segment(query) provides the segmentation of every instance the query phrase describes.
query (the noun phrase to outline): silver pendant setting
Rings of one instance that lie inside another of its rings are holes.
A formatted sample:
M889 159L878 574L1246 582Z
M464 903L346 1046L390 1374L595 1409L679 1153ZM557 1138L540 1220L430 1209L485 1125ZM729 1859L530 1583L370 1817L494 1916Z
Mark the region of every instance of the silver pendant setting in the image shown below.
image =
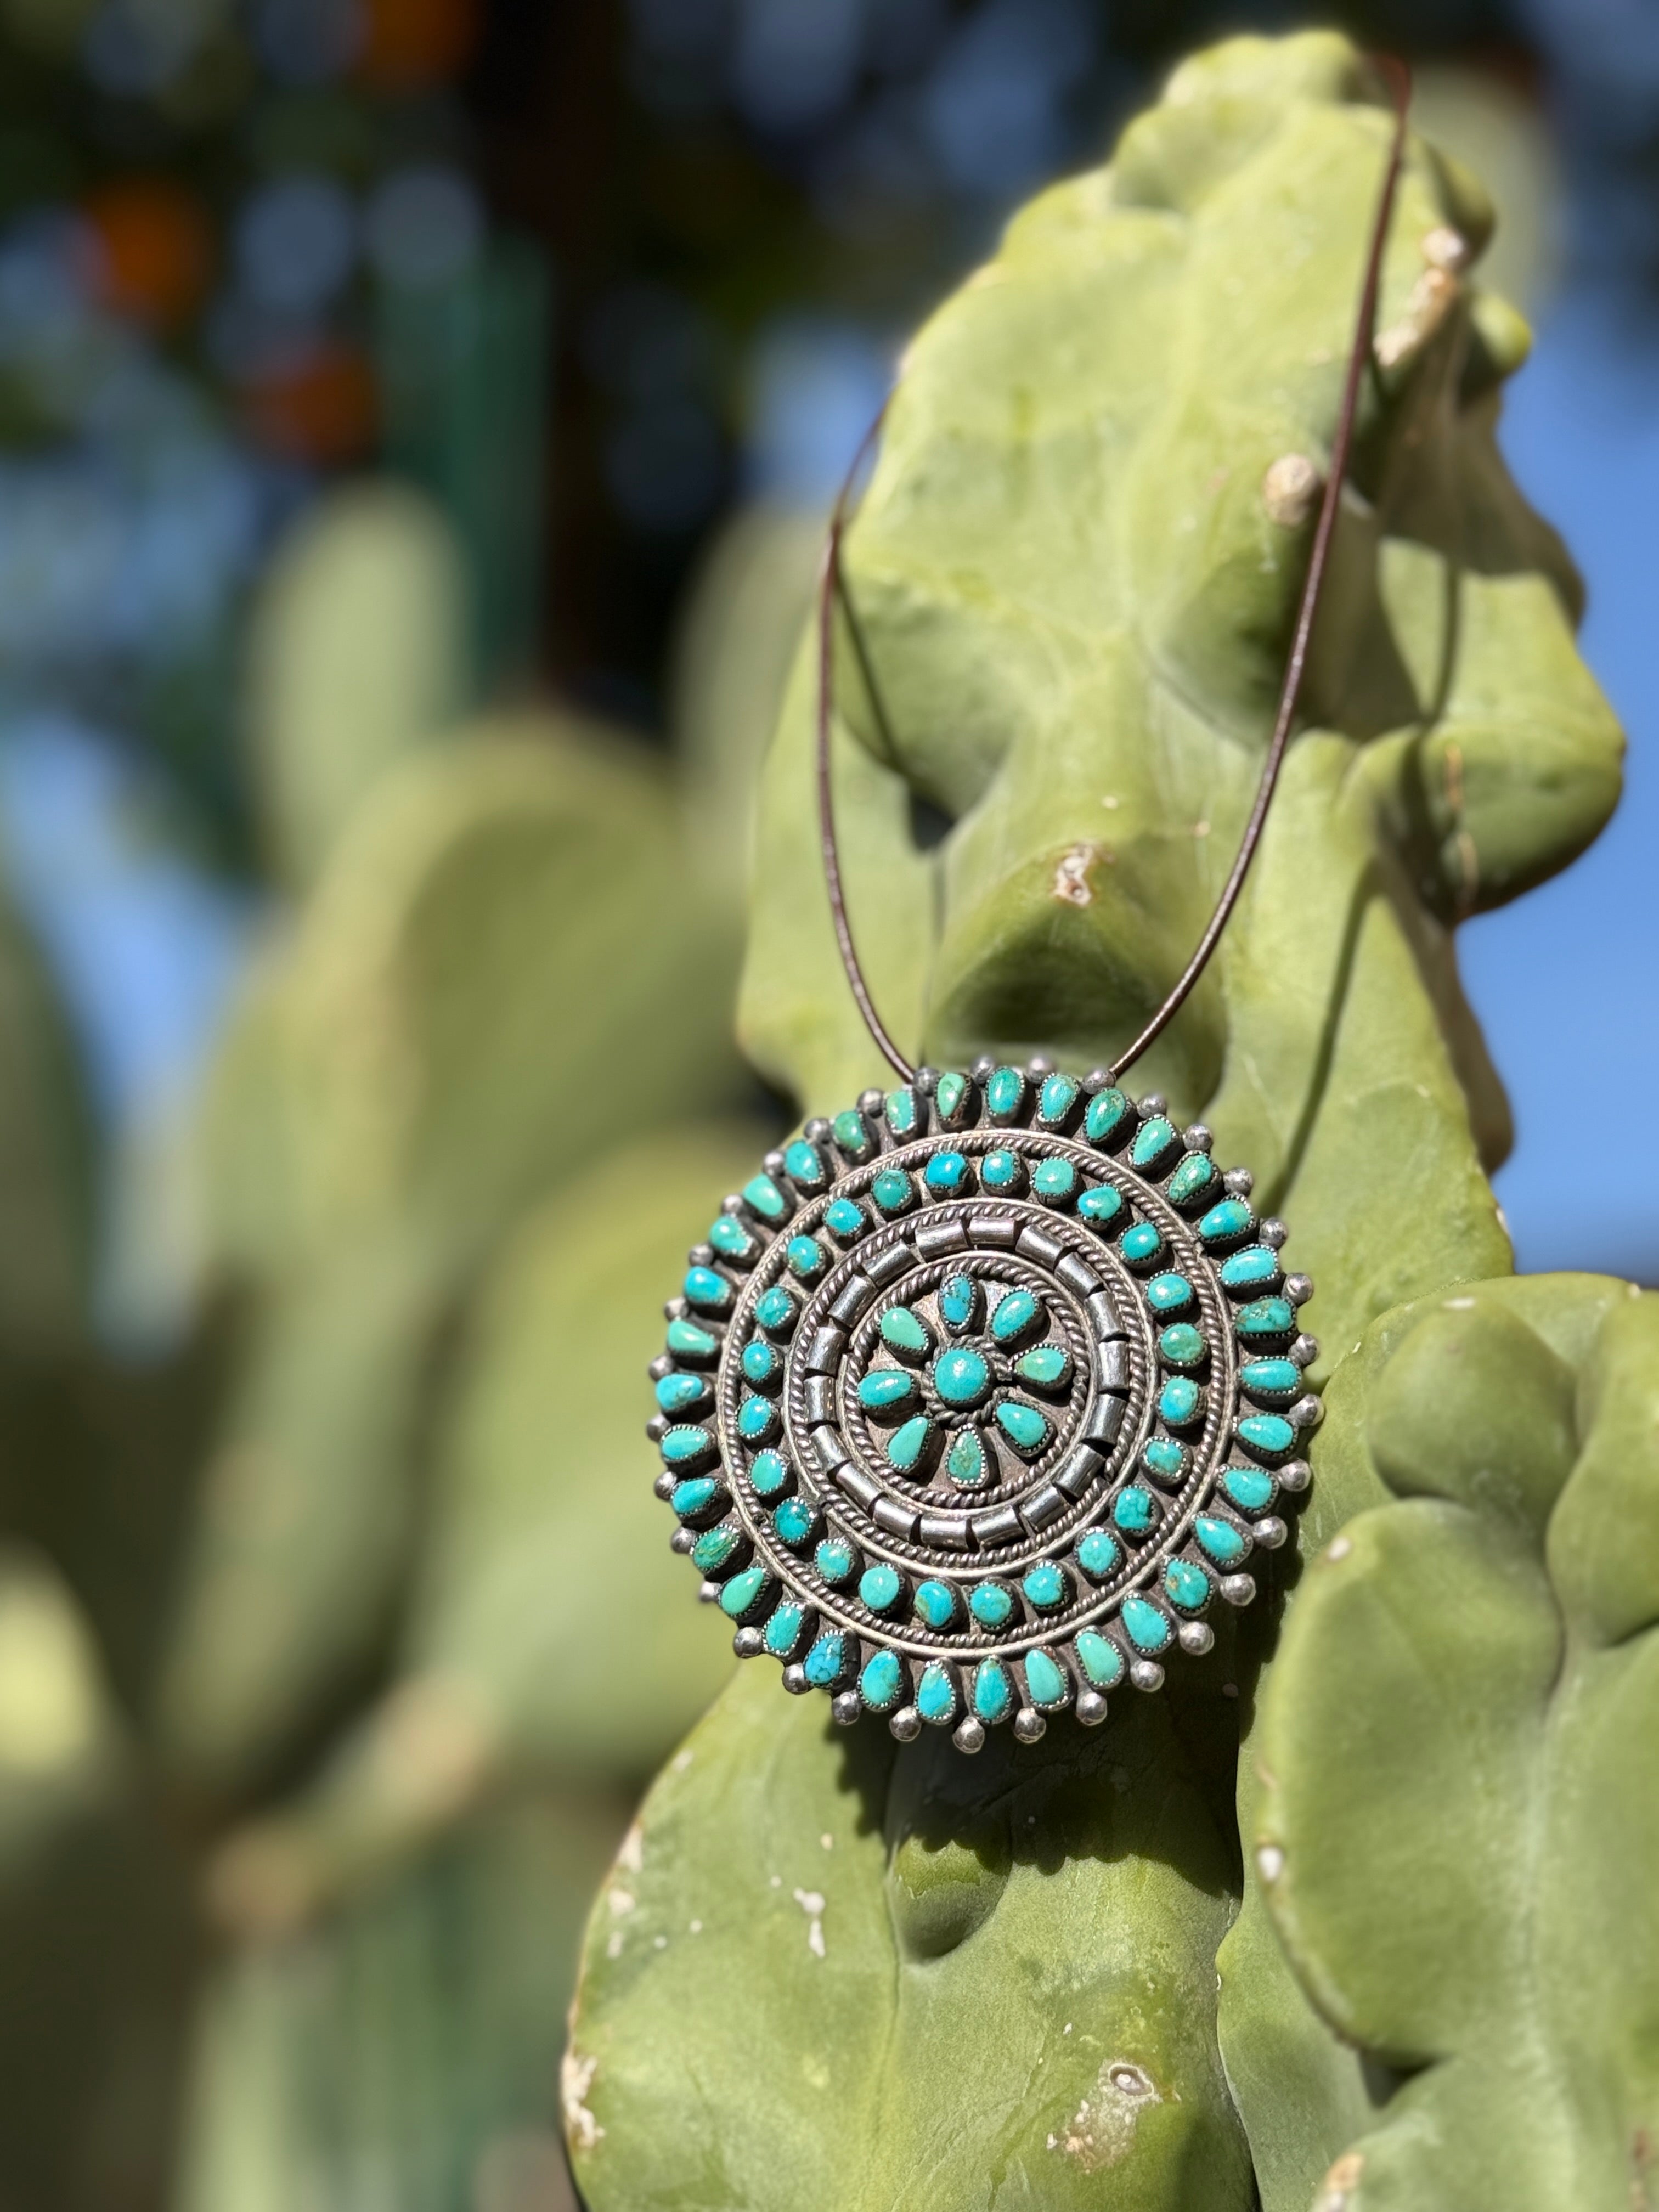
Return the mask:
M1256 1593L1249 1555L1285 1541L1284 1501L1308 1485L1303 1441L1321 1411L1303 1373L1318 1350L1297 1322L1312 1283L1283 1270L1284 1224L1254 1213L1248 1171L1218 1170L1205 1128L1176 1129L1158 1097L1132 1101L1101 1071L1079 1080L1041 1061L919 1075L804 1132L725 1205L667 1310L667 1347L650 1369L659 1408L647 1430L663 1457L657 1488L680 1522L673 1540L701 1571L702 1595L732 1620L738 1656L775 1657L788 1690L824 1689L843 1723L875 1713L904 1741L931 1723L972 1753L1002 1723L1030 1743L1060 1712L1097 1725L1119 1684L1157 1690L1170 1654L1208 1650L1213 1605L1247 1605Z

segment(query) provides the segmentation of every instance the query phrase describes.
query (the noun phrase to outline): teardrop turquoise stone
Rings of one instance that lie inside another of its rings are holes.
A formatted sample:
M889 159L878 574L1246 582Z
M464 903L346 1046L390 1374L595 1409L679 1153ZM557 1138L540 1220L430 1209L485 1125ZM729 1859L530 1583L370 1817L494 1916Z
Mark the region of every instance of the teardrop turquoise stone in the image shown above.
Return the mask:
M951 1480L960 1487L970 1489L982 1486L988 1478L988 1466L983 1445L975 1430L969 1428L963 1431L952 1440L946 1460L946 1472Z
M957 1072L945 1071L939 1075L935 1091L936 1107L939 1120L945 1123L953 1121L968 1095L969 1086L968 1077Z
M689 1269L684 1279L684 1293L689 1303L699 1308L714 1311L723 1310L731 1303L732 1293L731 1284L715 1270L696 1265Z
M1231 1291L1255 1290L1277 1283L1280 1270L1279 1255L1271 1248L1257 1243L1233 1254L1223 1262L1218 1273L1224 1286Z
M762 1173L744 1185L742 1195L751 1208L768 1221L781 1222L789 1212L788 1201L779 1187L769 1176Z
M1241 1308L1235 1316L1235 1327L1241 1337L1264 1338L1291 1334L1295 1326L1295 1312L1288 1300L1279 1297L1263 1297Z
M1045 1127L1058 1127L1068 1118L1079 1094L1079 1085L1073 1079L1058 1072L1048 1076L1042 1082L1038 1097L1037 1117Z
M1218 1202L1201 1217L1198 1225L1199 1234L1206 1244L1218 1245L1231 1242L1249 1232L1255 1227L1255 1217L1251 1208L1243 1199L1229 1197Z
M1189 1561L1178 1559L1170 1561L1165 1570L1164 1588L1172 1602L1186 1612L1199 1611L1208 1601L1211 1589L1210 1577L1201 1569Z
M777 1408L768 1400L755 1395L744 1400L739 1409L737 1424L739 1435L746 1443L763 1443L769 1441L777 1431L779 1422Z
M900 1701L905 1686L904 1673L898 1656L887 1650L876 1653L865 1667L860 1680L860 1693L866 1706L877 1712L888 1711Z
M872 1141L861 1114L855 1109L844 1109L835 1116L832 1124L832 1134L836 1146L847 1158L856 1162L865 1159L872 1149Z
M714 1574L733 1557L742 1540L739 1531L729 1526L720 1526L708 1531L698 1539L690 1555L694 1565L705 1575Z
M1212 1559L1224 1568L1231 1567L1244 1556L1247 1547L1244 1538L1231 1523L1214 1516L1200 1515L1194 1522L1194 1534L1200 1547Z
M1179 1142L1177 1133L1166 1116L1154 1115L1142 1124L1137 1132L1130 1152L1131 1164L1139 1171L1146 1173L1154 1170Z
M1244 1363L1240 1373L1240 1384L1249 1395L1271 1400L1293 1397L1302 1389L1303 1371L1287 1358L1261 1358Z
M747 1260L758 1249L757 1243L734 1215L722 1214L711 1224L708 1235L708 1243L721 1255L734 1261Z
M1031 1292L1021 1290L1010 1292L1000 1298L991 1317L989 1325L991 1335L1000 1344L1010 1343L1025 1332L1033 1323L1042 1310L1036 1298Z
M882 1339L894 1352L914 1358L923 1357L933 1349L933 1339L925 1322L908 1307L895 1306L882 1315L878 1327Z
M947 1279L942 1287L939 1297L939 1310L948 1328L957 1332L965 1331L975 1325L981 1308L979 1287L974 1278L965 1274L958 1274Z
M691 1521L723 1505L726 1496L722 1484L714 1476L688 1478L676 1485L670 1499L672 1509L682 1521Z
M763 1634L764 1649L774 1656L786 1661L793 1657L805 1630L805 1614L804 1607L796 1602L786 1602L779 1605L768 1621Z
M955 1682L950 1671L941 1662L933 1662L924 1669L917 1689L916 1707L924 1721L936 1724L946 1724L955 1718L957 1709L957 1694Z
M1047 1651L1036 1648L1024 1656L1024 1670L1027 1688L1032 1705L1041 1711L1051 1711L1069 1702L1071 1685L1061 1668Z
M813 1190L821 1188L826 1180L826 1170L822 1157L815 1146L805 1139L797 1139L787 1146L785 1152L785 1170L791 1178L799 1187Z
M775 1450L763 1450L756 1456L750 1471L750 1482L757 1496L764 1499L775 1497L786 1487L790 1478L788 1464L781 1454Z
M1239 1439L1254 1453L1264 1457L1277 1458L1289 1454L1295 1443L1296 1432L1288 1421L1279 1414L1260 1413L1247 1416L1238 1423Z
M995 1412L996 1422L1018 1450L1025 1455L1035 1454L1043 1447L1052 1432L1051 1423L1038 1409L1020 1401L1010 1399L998 1404Z
M687 1411L710 1395L710 1386L706 1378L684 1372L676 1372L662 1376L655 1385L654 1396L659 1410L670 1416Z
M711 1358L718 1353L720 1346L719 1340L710 1333L685 1319L677 1319L670 1322L665 1337L665 1348L673 1356L697 1360Z
M919 1386L915 1376L906 1370L890 1368L879 1368L868 1372L860 1382L858 1391L859 1401L867 1411L880 1413L904 1404L917 1396Z
M977 1717L987 1725L997 1725L1006 1720L1012 1709L1014 1700L1012 1682L1006 1670L999 1661L993 1659L981 1662L975 1669L973 1680L973 1708Z
M1263 1511L1272 1501L1275 1491L1273 1478L1260 1470L1231 1466L1222 1474L1222 1486L1231 1500L1243 1512L1255 1514Z
M913 1595L913 1607L917 1616L930 1628L940 1632L948 1628L956 1619L958 1608L957 1595L948 1583L930 1577L918 1584Z
M847 1642L842 1633L829 1631L815 1641L804 1663L804 1671L809 1683L817 1687L831 1688L842 1679L847 1668Z
M896 1137L905 1138L915 1133L920 1117L918 1098L914 1090L907 1085L887 1093L884 1101L884 1113L890 1129Z
M1125 1599L1121 1610L1123 1626L1131 1640L1140 1651L1150 1654L1158 1652L1167 1647L1174 1635L1173 1625L1159 1609L1139 1595L1131 1595Z
M988 1112L994 1117L1006 1119L1018 1111L1025 1093L1026 1081L1024 1072L1010 1065L995 1069L986 1082L985 1097Z
M729 1618L738 1620L756 1607L765 1593L769 1581L768 1569L757 1565L750 1567L732 1577L722 1589L719 1602L721 1609Z
M1084 1127L1088 1139L1097 1146L1109 1146L1121 1139L1125 1131L1131 1111L1126 1095L1114 1085L1103 1090L1093 1097L1086 1111Z
M1116 1644L1095 1631L1080 1631L1073 1640L1080 1668L1093 1688L1104 1692L1115 1687L1123 1676L1125 1662Z
M933 1431L933 1421L926 1415L917 1415L903 1424L888 1442L886 1455L890 1465L900 1473L910 1473L918 1466L927 1450Z
M1187 1206L1199 1201L1218 1179L1213 1163L1203 1153L1188 1152L1178 1164L1166 1184L1166 1194L1171 1202L1178 1206Z
M714 1436L707 1427L693 1425L683 1425L670 1428L662 1437L659 1447L663 1458L670 1466L688 1465L713 1455L715 1449Z
M1069 1378L1072 1364L1069 1354L1059 1345L1042 1345L1022 1355L1017 1362L1015 1371L1024 1381L1040 1389L1052 1389L1060 1388Z

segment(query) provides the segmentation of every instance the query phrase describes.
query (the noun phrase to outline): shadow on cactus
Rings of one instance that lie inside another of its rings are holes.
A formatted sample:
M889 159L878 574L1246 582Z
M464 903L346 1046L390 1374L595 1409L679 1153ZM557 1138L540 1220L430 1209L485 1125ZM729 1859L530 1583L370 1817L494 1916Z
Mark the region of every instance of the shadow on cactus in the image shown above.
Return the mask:
M910 347L847 560L860 640L839 636L838 817L849 902L878 1002L906 1049L938 1066L1042 1050L1079 1068L1109 1060L1164 996L1208 917L1252 796L1304 562L1389 118L1345 41L1316 34L1224 44L1184 67L1101 171L1044 193ZM1123 1698L1097 1739L1069 1735L975 1767L939 1742L846 1747L760 1667L746 1669L669 1765L590 1923L568 2075L567 2119L580 2186L596 2209L995 2205L1300 2212L1386 2090L1311 2007L1255 1895L1243 1918L1238 1819L1250 1833L1260 1629L1242 1626L1164 1699ZM1572 644L1577 587L1559 544L1510 484L1493 442L1499 382L1525 355L1525 326L1469 275L1493 220L1477 184L1415 139L1402 178L1358 444L1299 734L1243 902L1200 988L1137 1073L1256 1170L1258 1199L1291 1215L1328 1367L1378 1314L1452 1283L1507 1273L1510 1253L1485 1174L1508 1146L1507 1108L1457 984L1451 927L1565 865L1597 831L1618 794L1620 735ZM842 977L817 860L811 652L801 653L766 771L741 1030L750 1055L811 1115L842 1108L882 1071ZM912 832L918 799L951 825L936 845ZM1230 1972L1218 2026L1215 1964L1224 1935ZM1308 1534L1334 1533L1316 1488Z

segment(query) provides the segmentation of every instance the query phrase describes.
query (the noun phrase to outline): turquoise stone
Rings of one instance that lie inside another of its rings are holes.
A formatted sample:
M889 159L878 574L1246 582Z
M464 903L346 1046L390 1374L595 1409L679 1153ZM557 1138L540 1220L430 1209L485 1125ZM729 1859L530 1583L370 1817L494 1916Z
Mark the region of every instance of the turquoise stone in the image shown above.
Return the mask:
M923 1172L925 1182L930 1194L939 1197L947 1197L957 1194L969 1185L968 1163L963 1154L954 1150L933 1154L927 1161Z
M1253 1396L1271 1400L1294 1397L1301 1389L1303 1382L1302 1370L1288 1358L1262 1358L1246 1362L1240 1370L1240 1385Z
M848 1663L848 1639L839 1632L826 1632L816 1639L804 1662L804 1672L809 1683L814 1687L832 1688L844 1677Z
M670 1354L679 1358L697 1360L711 1359L719 1353L720 1341L709 1332L684 1319L677 1319L670 1322L666 1334L665 1346Z
M672 1509L682 1521L690 1521L724 1505L726 1494L723 1486L715 1477L705 1476L684 1480L676 1485L670 1499Z
M1200 1366L1207 1355L1207 1344L1202 1332L1191 1322L1180 1322L1165 1328L1159 1336L1158 1344L1160 1357L1166 1364L1179 1369L1190 1369Z
M1255 1217L1249 1205L1242 1199L1228 1196L1207 1210L1198 1223L1199 1236L1208 1245L1222 1245L1249 1233L1255 1225Z
M957 1274L947 1279L941 1288L939 1303L941 1316L949 1328L959 1334L976 1325L981 1309L980 1288L975 1279L966 1274Z
M1164 1576L1164 1589L1172 1603L1188 1613L1199 1611L1207 1603L1211 1592L1210 1577L1202 1569L1189 1561L1176 1559L1167 1565Z
M912 1358L923 1358L933 1348L934 1340L926 1323L908 1308L896 1305L882 1315L878 1326L882 1340L890 1349L902 1356Z
M1182 1312L1192 1303L1194 1296L1191 1284L1183 1274L1171 1271L1156 1275L1146 1286L1146 1301L1155 1315L1161 1316Z
M1204 1392L1199 1384L1187 1376L1174 1376L1166 1381L1159 1395L1158 1403L1158 1413L1166 1425L1174 1428L1188 1426L1200 1418L1204 1407Z
M1172 1204L1184 1207L1199 1202L1218 1180L1218 1171L1210 1159L1200 1152L1188 1152L1178 1164L1165 1186L1167 1195Z
M754 1177L743 1187L742 1195L751 1208L768 1221L776 1223L786 1218L789 1209L789 1202L775 1182L769 1175L762 1174Z
M741 1532L731 1525L721 1525L709 1530L698 1538L690 1554L693 1565L705 1576L715 1574L732 1559L744 1541Z
M1038 1648L1025 1654L1024 1664L1027 1690L1032 1705L1041 1711L1053 1711L1069 1703L1072 1684L1062 1668L1049 1653Z
M1065 1604L1069 1595L1069 1583L1064 1570L1054 1560L1042 1560L1032 1566L1023 1577L1022 1589L1029 1603L1038 1611L1049 1611Z
M742 1370L746 1380L757 1388L765 1388L781 1381L783 1370L782 1357L775 1346L761 1340L754 1340L745 1346L741 1358Z
M914 1183L909 1175L900 1169L883 1170L873 1178L871 1186L871 1195L878 1207L885 1214L892 1216L902 1212L914 1198Z
M1140 1537L1148 1534L1157 1525L1161 1515L1158 1502L1151 1492L1138 1484L1127 1486L1118 1496L1114 1504L1113 1519L1118 1528L1131 1536Z
M1121 1610L1122 1624L1133 1644L1143 1653L1152 1654L1164 1650L1174 1638L1174 1626L1159 1608L1139 1595L1131 1595L1125 1599Z
M1026 1079L1022 1071L1012 1066L1005 1066L995 1069L986 1081L985 1097L988 1113L995 1120L1007 1120L1018 1111L1025 1093Z
M817 1147L805 1139L796 1139L786 1148L784 1163L786 1171L799 1188L815 1191L823 1187L827 1179L825 1164Z
M829 1255L823 1245L812 1236L800 1235L789 1238L785 1255L790 1269L798 1278L810 1281L823 1273L829 1263Z
M708 1428L692 1424L672 1426L660 1439L659 1449L664 1461L670 1466L688 1466L714 1455L715 1449L714 1437Z
M887 1093L884 1103L884 1113L890 1129L896 1138L907 1138L915 1133L920 1122L920 1108L916 1092L906 1085Z
M968 1347L956 1347L943 1353L934 1362L932 1371L933 1386L942 1401L953 1408L968 1408L980 1404L991 1389L992 1377L987 1361L980 1353Z
M989 1328L992 1337L1000 1344L1009 1344L1026 1333L1043 1311L1036 1296L1026 1290L1010 1291L1000 1298L991 1316Z
M799 1308L793 1295L785 1288L775 1286L761 1294L754 1308L755 1318L758 1324L770 1334L785 1334L792 1328L798 1316Z
M1235 1327L1241 1338L1267 1338L1289 1334L1294 1330L1296 1324L1294 1310L1287 1299L1270 1297L1258 1299L1239 1309L1235 1317Z
M879 1413L906 1404L918 1396L919 1386L915 1376L906 1370L891 1368L879 1368L870 1370L860 1381L858 1390L859 1403L867 1411Z
M824 1581L834 1587L849 1581L856 1571L858 1563L857 1554L853 1546L844 1538L832 1537L825 1540L817 1546L814 1557L817 1571Z
M779 1504L772 1516L773 1526L781 1541L792 1548L801 1548L812 1539L817 1528L819 1516L817 1509L809 1500L793 1496Z
M1254 1515L1264 1511L1273 1500L1276 1486L1270 1475L1258 1469L1230 1466L1221 1475L1222 1486L1229 1498L1243 1512Z
M1006 1626L1014 1613L1014 1601L1012 1594L1004 1585L993 1582L985 1582L975 1586L969 1597L969 1610L975 1624L983 1630L994 1632Z
M1034 1455L1042 1449L1052 1434L1052 1424L1041 1411L1020 1400L1008 1399L999 1404L994 1412L997 1424L1018 1451L1025 1455Z
M765 1650L773 1656L787 1661L793 1657L804 1633L806 1611L799 1603L787 1601L777 1607L766 1625L763 1639Z
M1152 1222L1141 1222L1127 1229L1119 1239L1118 1249L1127 1265L1137 1269L1151 1265L1160 1258L1164 1251L1164 1240L1158 1229Z
M957 1595L949 1584L930 1577L918 1584L913 1596L913 1608L917 1616L931 1629L942 1632L949 1628L957 1618L958 1608Z
M1048 1076L1041 1085L1036 1111L1037 1119L1045 1127L1054 1128L1060 1127L1069 1117L1079 1095L1080 1086L1073 1078L1055 1072Z
M778 1409L769 1400L752 1395L744 1401L739 1408L737 1421L738 1434L747 1443L757 1444L769 1443L776 1433L779 1426Z
M757 1565L749 1568L732 1577L723 1587L719 1601L721 1611L732 1619L740 1620L757 1607L766 1595L770 1577L765 1566Z
M935 1102L939 1121L947 1124L954 1121L968 1097L969 1090L969 1079L959 1072L947 1071L939 1074L935 1091Z
M953 1675L946 1665L936 1660L925 1668L917 1687L916 1708L924 1721L937 1725L947 1725L955 1719L958 1707L957 1690Z
M1244 1555L1248 1547L1245 1538L1231 1523L1215 1516L1200 1515L1194 1519L1194 1530L1197 1541L1206 1555L1224 1569L1234 1566Z
M1069 1201L1078 1188L1079 1178L1073 1163L1062 1158L1048 1158L1039 1162L1032 1172L1032 1193L1045 1203L1060 1206Z
M872 1149L872 1140L862 1115L855 1109L846 1109L835 1115L832 1124L832 1135L838 1148L850 1161L860 1162L867 1158Z
M1105 1529L1095 1528L1086 1534L1078 1545L1078 1559L1084 1571L1095 1580L1105 1580L1115 1572L1122 1556L1121 1549L1115 1538Z
M757 1496L764 1500L778 1496L787 1486L790 1480L790 1469L787 1462L781 1453L769 1449L757 1454L750 1470L750 1482Z
M1013 1709L1014 1693L1012 1680L1006 1669L997 1659L982 1661L973 1672L972 1706L976 1717L988 1726L998 1725L1006 1720Z
M1125 1211L1125 1202L1120 1192L1112 1184L1102 1184L1086 1188L1079 1199L1077 1210L1080 1218L1098 1230L1104 1231L1110 1227Z
M1257 1243L1234 1253L1222 1263L1219 1273L1224 1287L1231 1291L1250 1291L1274 1285L1279 1278L1280 1262L1277 1250Z
M982 1486L988 1479L989 1468L983 1444L976 1431L970 1427L963 1430L952 1439L946 1459L946 1472L950 1480L959 1487L969 1489Z
M1132 1111L1124 1092L1114 1086L1098 1091L1091 1101L1085 1117L1084 1131L1091 1143L1110 1148L1121 1140L1127 1129Z
M697 1308L713 1311L722 1310L730 1304L732 1295L732 1285L724 1276L708 1267L695 1266L689 1269L684 1279L684 1294L690 1304Z
M1092 1630L1082 1630L1073 1641L1081 1670L1092 1688L1108 1692L1121 1681L1126 1667L1122 1655L1115 1642Z
M685 1372L673 1372L660 1378L655 1385L654 1395L659 1409L665 1414L673 1415L688 1410L710 1395L710 1386L706 1378Z
M1288 1455L1296 1442L1296 1431L1282 1416L1271 1413L1257 1413L1247 1416L1238 1423L1238 1435L1241 1442L1254 1454L1261 1457L1275 1459Z
M1045 1390L1060 1389L1068 1382L1072 1369L1071 1357L1060 1346L1046 1344L1036 1347L1022 1355L1016 1363L1015 1372L1027 1383Z
M746 1261L758 1250L757 1242L734 1215L722 1214L711 1224L708 1235L708 1243L721 1255L733 1261Z
M866 1666L860 1679L860 1694L866 1708L878 1712L886 1711L898 1704L906 1687L904 1671L896 1654L883 1650L874 1655Z
M1012 1194L1022 1186L1024 1179L1024 1165L1018 1156L1011 1151L997 1148L983 1155L981 1165L981 1181L986 1191Z
M1142 1467L1160 1483L1173 1486L1183 1478L1188 1466L1188 1454L1186 1447L1174 1439L1153 1437L1144 1445L1140 1456Z
M1154 1115L1140 1125L1131 1146L1130 1159L1133 1165L1143 1174L1154 1173L1179 1143L1178 1134L1166 1116Z
M868 1222L862 1208L851 1199L842 1198L832 1201L826 1209L823 1218L825 1227L843 1244L856 1240L866 1230Z
M927 1416L918 1415L908 1420L896 1431L888 1443L886 1455L889 1463L901 1474L913 1474L926 1455L933 1434L933 1424Z

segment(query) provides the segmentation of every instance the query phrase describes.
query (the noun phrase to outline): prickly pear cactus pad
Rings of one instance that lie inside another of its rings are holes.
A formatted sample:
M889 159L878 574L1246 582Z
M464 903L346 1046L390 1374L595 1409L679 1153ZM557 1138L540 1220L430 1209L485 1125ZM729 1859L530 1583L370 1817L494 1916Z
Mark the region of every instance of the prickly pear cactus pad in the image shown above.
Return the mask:
M1262 1714L1255 1858L1276 1927L1300 1978L1334 2028L1404 2080L1328 2174L1323 2203L1355 2212L1465 2212L1465 2208L1620 2212L1659 2203L1659 1298L1599 1278L1516 1279L1424 1302L1379 1322L1347 1368L1354 1434L1378 1501L1323 1547L1291 1612Z
M1185 65L1102 169L1043 194L909 348L847 555L834 769L846 896L874 997L906 1053L934 1068L1109 1066L1181 973L1228 870L1258 775L1325 465L1389 118L1344 40L1231 41ZM1294 1545L1251 1552L1264 1602L1211 1610L1215 1646L1173 1667L1159 1697L1126 1687L1097 1730L1065 1717L1033 1745L994 1730L975 1759L933 1728L896 1747L878 1726L836 1730L817 1700L780 1698L764 1659L743 1670L659 1782L590 1931L573 2027L568 2122L580 2186L595 2212L880 2212L1027 2207L1305 2212L1322 2175L1365 2128L1369 2077L1310 2002L1261 1904L1248 1909L1235 1792L1249 1801L1256 1694L1310 1517L1320 1544L1382 1493L1343 1433L1337 1372ZM1218 1161L1249 1165L1252 1212L1294 1221L1296 1267L1316 1281L1310 1387L1389 1309L1511 1265L1486 1174L1508 1142L1507 1109L1456 982L1452 927L1565 865L1603 822L1618 793L1620 735L1573 646L1577 586L1560 546L1509 483L1493 440L1499 383L1525 355L1525 328L1471 276L1492 216L1476 184L1413 140L1390 232L1376 344L1304 709L1246 893L1198 990L1133 1075L1179 1131L1202 1121ZM764 776L741 1027L750 1055L814 1119L842 1110L882 1073L841 969L819 865L811 652L799 658ZM1218 2037L1216 1954L1232 1946Z
M1319 1348L1296 1324L1313 1284L1283 1269L1284 1224L1260 1221L1248 1201L1250 1176L1218 1167L1201 1126L1178 1133L1154 1097L1135 1104L1101 1073L1080 1082L1040 1062L921 1074L808 1129L726 1202L670 1304L665 1351L653 1364L663 1496L708 1594L737 1627L738 1655L780 1661L787 1689L829 1691L837 1721L878 1714L902 1741L933 1723L970 1754L1009 1721L1021 1743L1040 1739L1052 1714L1098 1726L1119 1685L1158 1689L1170 1656L1211 1650L1211 1607L1251 1601L1250 1552L1282 1544L1287 1527L1272 1506L1307 1485L1297 1442L1319 1413L1303 1376Z

